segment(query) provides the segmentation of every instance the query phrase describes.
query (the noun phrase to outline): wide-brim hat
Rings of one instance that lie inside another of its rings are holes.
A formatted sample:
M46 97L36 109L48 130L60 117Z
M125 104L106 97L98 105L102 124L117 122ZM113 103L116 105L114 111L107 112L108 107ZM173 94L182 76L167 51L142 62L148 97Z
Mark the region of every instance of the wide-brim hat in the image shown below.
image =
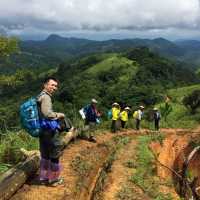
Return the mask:
M144 106L139 106L139 108L144 109Z
M93 103L98 103L98 101L97 100L93 98L91 101Z

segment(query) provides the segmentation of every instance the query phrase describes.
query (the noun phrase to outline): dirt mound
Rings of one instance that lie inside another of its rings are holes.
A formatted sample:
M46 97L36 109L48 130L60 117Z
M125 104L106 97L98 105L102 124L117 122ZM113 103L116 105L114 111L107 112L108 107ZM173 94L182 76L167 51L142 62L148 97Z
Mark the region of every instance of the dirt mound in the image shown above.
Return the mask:
M174 183L176 191L187 199L190 195L186 193L191 193L192 187L189 183L195 180L194 186L194 191L197 191L200 187L200 174L199 170L200 164L200 151L195 152L195 154L190 161L186 164L189 156L198 142L197 141L199 137L199 129L193 131L189 130L173 129L172 131L168 130L167 131L166 137L162 143L155 142L150 145L150 147L154 153L157 158L157 172L158 176L162 179L172 179ZM190 189L190 192L186 191Z

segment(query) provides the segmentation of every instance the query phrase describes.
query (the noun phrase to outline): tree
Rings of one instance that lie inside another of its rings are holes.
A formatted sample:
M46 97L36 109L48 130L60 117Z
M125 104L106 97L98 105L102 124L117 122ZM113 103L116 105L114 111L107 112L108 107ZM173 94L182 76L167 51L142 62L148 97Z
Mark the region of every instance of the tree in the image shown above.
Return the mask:
M8 57L10 54L15 53L19 51L18 42L18 40L17 39L12 37L10 38L2 36L0 36L0 58L3 57Z
M194 90L192 93L182 99L184 100L182 101L185 106L190 109L192 114L196 114L195 113L198 107L200 107L200 90Z

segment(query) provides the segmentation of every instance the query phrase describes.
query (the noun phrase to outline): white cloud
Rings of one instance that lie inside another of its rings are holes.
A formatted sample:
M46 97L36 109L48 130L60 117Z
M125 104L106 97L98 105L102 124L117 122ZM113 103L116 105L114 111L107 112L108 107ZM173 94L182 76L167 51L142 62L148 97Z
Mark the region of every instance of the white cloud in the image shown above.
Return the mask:
M166 1L156 0L97 0L23 0L7 0L5 1L1 0L0 5L0 26L6 27L8 32L11 30L13 31L30 29L41 30L41 32L48 31L50 32L76 30L83 30L110 31L125 30L140 31L149 30L147 31L158 30L181 29L194 30L200 28L200 9L199 0L170 0Z

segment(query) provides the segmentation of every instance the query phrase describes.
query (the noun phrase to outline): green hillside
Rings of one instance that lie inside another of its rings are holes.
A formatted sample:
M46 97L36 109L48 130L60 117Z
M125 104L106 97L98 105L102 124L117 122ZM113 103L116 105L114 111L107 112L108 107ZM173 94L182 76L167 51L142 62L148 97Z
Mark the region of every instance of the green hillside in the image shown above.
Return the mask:
M167 117L167 120L162 120L161 126L163 127L186 128L193 128L198 125L199 125L200 115L200 111L198 111L194 114L191 114L190 110L189 110L183 105L182 101L184 97L190 94L195 90L197 90L200 88L200 84L196 84L190 86L180 87L173 89L167 90L166 94L171 98L169 99L171 99L169 103L172 108L172 110ZM157 107L161 109L165 107L165 105L164 100L162 103L158 104L157 103Z
M138 64L134 61L130 60L125 57L121 56L118 54L111 54L109 57L93 66L89 68L86 72L92 75L97 75L101 73L102 72L107 72L113 69L117 69L120 71L124 71L126 76L127 75L133 76L136 72Z
M110 107L113 101L117 101L130 106L134 109L140 104L146 105L146 107L150 107L162 101L163 97L168 89L175 88L185 85L186 86L193 84L198 83L198 78L195 73L177 63L168 60L152 52L147 48L137 48L121 53L110 53L94 54L89 56L85 56L79 59L65 63L63 63L55 70L51 69L40 73L28 70L24 70L18 71L11 76L8 75L0 76L0 97L2 100L0 104L0 109L3 115L0 121L0 127L18 127L19 125L18 109L21 102L31 96L39 94L42 82L45 76L51 75L56 77L62 82L55 98L55 109L59 111L67 113L70 118L77 118L77 111L89 102L92 97L98 99L100 109L105 113L104 117L106 118L106 112Z

